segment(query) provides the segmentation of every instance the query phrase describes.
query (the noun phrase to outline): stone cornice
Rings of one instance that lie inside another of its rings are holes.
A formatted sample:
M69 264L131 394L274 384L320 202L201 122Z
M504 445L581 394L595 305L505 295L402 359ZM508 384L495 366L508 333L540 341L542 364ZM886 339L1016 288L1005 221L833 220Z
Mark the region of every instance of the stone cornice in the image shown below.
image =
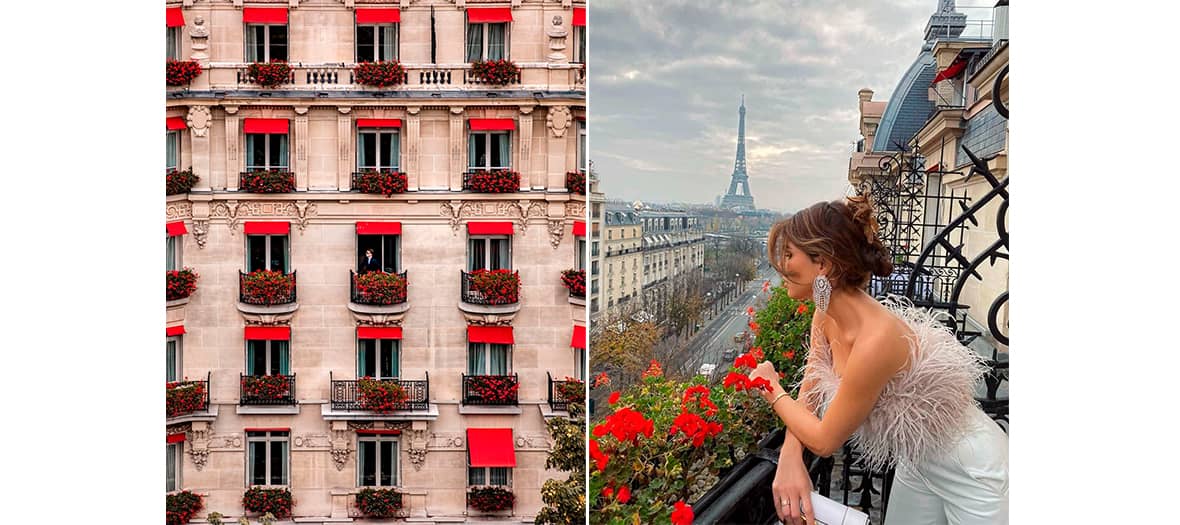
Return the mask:
M928 145L937 142L944 137L956 139L962 135L965 130L964 112L963 108L947 108L936 111L914 137L920 148L924 148Z

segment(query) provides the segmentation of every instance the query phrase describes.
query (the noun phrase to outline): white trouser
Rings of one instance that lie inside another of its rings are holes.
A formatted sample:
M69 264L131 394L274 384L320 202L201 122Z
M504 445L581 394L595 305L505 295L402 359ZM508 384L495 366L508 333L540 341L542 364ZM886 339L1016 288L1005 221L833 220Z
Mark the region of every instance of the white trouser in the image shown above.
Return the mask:
M922 461L916 465L897 465L887 508L885 525L1006 525L1008 521L1008 438L1001 428L977 408L972 416L972 430L961 441L941 457Z

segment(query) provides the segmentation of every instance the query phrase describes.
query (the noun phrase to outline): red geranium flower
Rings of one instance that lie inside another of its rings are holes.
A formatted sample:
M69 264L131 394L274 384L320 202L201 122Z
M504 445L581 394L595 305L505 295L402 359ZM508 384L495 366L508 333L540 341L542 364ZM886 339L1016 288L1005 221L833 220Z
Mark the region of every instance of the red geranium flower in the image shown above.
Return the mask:
M612 405L616 404L619 400L621 395L619 391L616 391L609 395L608 402L611 406Z
M801 303L797 309L796 312L798 314L805 314L808 312L808 308L806 304L807 303Z
M597 468L600 472L604 471L609 461L609 455L602 452L597 440L590 440L589 448L591 457L595 462Z
M630 500L631 494L628 486L624 485L625 486L620 487L617 493L617 500L621 503L626 503Z
M672 525L692 525L694 516L690 505L686 505L683 500L680 500L675 503L674 508L670 516Z

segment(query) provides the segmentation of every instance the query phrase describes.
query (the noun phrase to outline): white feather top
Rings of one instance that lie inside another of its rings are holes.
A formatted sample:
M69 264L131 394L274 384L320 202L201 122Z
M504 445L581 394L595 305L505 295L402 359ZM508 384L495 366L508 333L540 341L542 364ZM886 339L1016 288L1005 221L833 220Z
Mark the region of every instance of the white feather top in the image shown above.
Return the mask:
M879 470L899 462L915 464L926 458L938 457L971 429L971 412L979 409L974 397L976 383L986 371L982 356L960 344L948 328L938 320L946 313L935 314L892 297L884 304L911 328L909 366L900 371L886 384L869 416L854 433L851 440L869 468ZM823 415L836 393L841 379L834 370L830 346L820 330L813 329L811 351L815 358L809 359L805 374L815 381L805 399Z

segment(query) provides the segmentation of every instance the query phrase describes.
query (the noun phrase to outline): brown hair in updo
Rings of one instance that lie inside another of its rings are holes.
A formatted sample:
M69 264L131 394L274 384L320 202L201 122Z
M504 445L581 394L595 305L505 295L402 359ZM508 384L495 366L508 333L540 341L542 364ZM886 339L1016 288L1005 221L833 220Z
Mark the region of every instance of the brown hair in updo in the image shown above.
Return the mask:
M845 287L860 288L866 285L871 275L888 276L893 270L890 251L877 238L877 225L871 202L866 197L854 196L843 201L819 202L773 225L768 236L768 254L770 262L780 274L785 275L785 258L791 243L815 261L822 257L832 264L826 276L835 288Z

